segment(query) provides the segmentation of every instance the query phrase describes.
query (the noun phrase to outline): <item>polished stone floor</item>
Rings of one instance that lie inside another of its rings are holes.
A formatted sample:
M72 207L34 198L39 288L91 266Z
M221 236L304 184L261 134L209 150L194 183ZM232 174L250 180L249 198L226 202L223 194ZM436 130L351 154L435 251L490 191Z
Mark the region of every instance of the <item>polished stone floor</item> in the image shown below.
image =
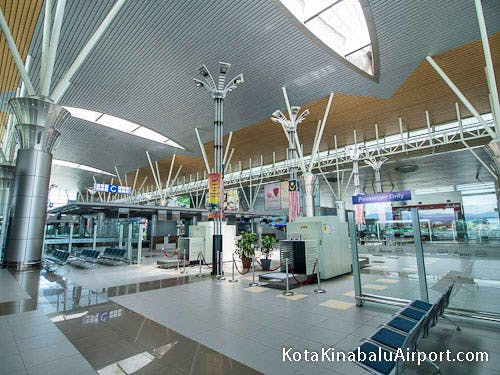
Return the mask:
M99 267L90 271L64 267L52 270L17 272L1 270L0 307L0 350L1 374L47 373L157 374L361 374L365 371L351 363L283 363L282 347L313 350L333 346L338 350L351 350L363 338L369 336L398 309L377 304L365 304L361 309L354 305L352 276L348 275L321 283L327 293L319 295L313 292L317 285L309 285L294 289L295 296L284 299L279 290L262 287L249 287L252 275L236 276L239 282L219 281L208 276L209 268L203 267L204 277L196 277L199 267L191 267L182 275L179 270L157 270L147 264L142 266L103 267L98 279ZM488 363L441 363L442 374L500 374L500 326L474 321L460 321L462 332L457 332L450 323L442 320L420 344L420 350L486 350L491 355ZM411 270L402 274L386 271L373 265L362 274L364 291L376 294L418 297L418 281ZM406 372L412 374L430 374L433 370L428 366L409 363ZM430 286L431 298L435 298L441 290L440 283ZM225 264L226 276L231 277L231 264Z

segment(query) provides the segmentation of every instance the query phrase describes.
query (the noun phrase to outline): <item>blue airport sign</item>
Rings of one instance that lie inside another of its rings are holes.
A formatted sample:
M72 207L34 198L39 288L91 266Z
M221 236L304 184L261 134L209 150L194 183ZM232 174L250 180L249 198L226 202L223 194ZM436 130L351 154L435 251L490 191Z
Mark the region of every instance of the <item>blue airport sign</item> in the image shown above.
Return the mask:
M130 192L131 188L127 186L114 185L108 184L95 184L94 186L94 190L96 191L112 193L121 194L130 194Z
M385 202L406 201L411 200L411 191L401 191L397 192L393 192L373 194L363 195L356 195L352 196L352 202L354 205L363 204L368 204Z

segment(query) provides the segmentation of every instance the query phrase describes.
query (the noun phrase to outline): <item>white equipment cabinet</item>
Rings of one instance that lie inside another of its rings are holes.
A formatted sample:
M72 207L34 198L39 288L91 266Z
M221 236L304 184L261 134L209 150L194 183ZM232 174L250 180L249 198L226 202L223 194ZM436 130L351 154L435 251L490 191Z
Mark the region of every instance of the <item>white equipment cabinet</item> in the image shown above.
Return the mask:
M183 259L184 250L187 257L190 261L196 261L200 253L204 254L204 243L202 238L191 237L187 238L179 238L178 243L179 259Z
M317 250L320 266L319 270L321 279L327 279L352 272L352 263L349 245L348 230L348 224L343 222L336 216L319 216L315 217L298 217L295 222L287 224L287 238L292 239L306 241L317 241ZM306 257L310 257L307 253L308 248L312 249L316 252L315 246L306 246Z
M212 263L213 233L213 222L198 222L197 225L191 226L189 228L189 239L197 238L201 239L202 243L201 246L203 254L207 263ZM228 225L224 222L222 223L223 247L223 261L228 261L232 260L232 255L235 249L236 233L236 225ZM198 253L197 251L193 259L197 258Z

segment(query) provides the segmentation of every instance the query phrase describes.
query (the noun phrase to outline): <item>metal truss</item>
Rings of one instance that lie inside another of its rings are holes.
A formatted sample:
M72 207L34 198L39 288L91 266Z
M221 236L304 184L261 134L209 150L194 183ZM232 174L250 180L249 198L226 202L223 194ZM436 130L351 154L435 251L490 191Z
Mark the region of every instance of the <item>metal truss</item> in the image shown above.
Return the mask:
M348 151L354 147L362 148L363 152L359 159L361 161L369 160L375 157L386 157L410 153L422 150L430 149L435 153L439 153L439 147L453 144L467 150L466 141L482 139L489 140L490 136L485 127L473 118L469 118L452 123L407 132L402 131L398 134L365 142L319 152L313 163L313 170L320 172L351 169L352 160ZM275 180L289 175L290 161L281 161L228 173L224 177L224 188L237 188L243 185L251 186L253 182ZM209 182L205 179L187 182L173 186L166 192L165 190L139 194L127 199L134 203L159 199L163 196L175 196L195 193L199 194L207 190ZM485 121L488 126L493 126L493 121L490 115ZM304 156L304 162L309 163L312 155Z

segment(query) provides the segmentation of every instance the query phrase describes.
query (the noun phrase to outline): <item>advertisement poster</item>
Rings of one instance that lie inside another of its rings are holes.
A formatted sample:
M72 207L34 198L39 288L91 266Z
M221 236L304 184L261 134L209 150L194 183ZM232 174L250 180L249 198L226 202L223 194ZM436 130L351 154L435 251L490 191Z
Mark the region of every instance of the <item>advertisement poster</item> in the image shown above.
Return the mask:
M287 210L288 208L289 195L288 192L288 181L284 181L280 183L281 197L281 209L283 210Z
M221 173L212 173L208 175L208 187L209 195L208 193L209 209L212 211L208 213L208 218L218 218L219 214L218 209L221 203L221 194L223 191L223 184L222 177ZM222 212L222 218L225 216Z
M191 201L190 197L186 197L174 196L176 197L171 197L168 201L167 207L180 207L189 208L190 206Z
M238 189L232 189L224 191L224 195L225 199L224 200L224 210L234 211L238 211L239 209L239 200Z
M264 185L265 208L267 210L277 210L281 209L281 200L280 187L280 183L273 183Z
M222 186L222 181L221 174L219 173L212 173L208 175L208 176L209 204L212 207L218 207L220 203L221 193L223 187Z

